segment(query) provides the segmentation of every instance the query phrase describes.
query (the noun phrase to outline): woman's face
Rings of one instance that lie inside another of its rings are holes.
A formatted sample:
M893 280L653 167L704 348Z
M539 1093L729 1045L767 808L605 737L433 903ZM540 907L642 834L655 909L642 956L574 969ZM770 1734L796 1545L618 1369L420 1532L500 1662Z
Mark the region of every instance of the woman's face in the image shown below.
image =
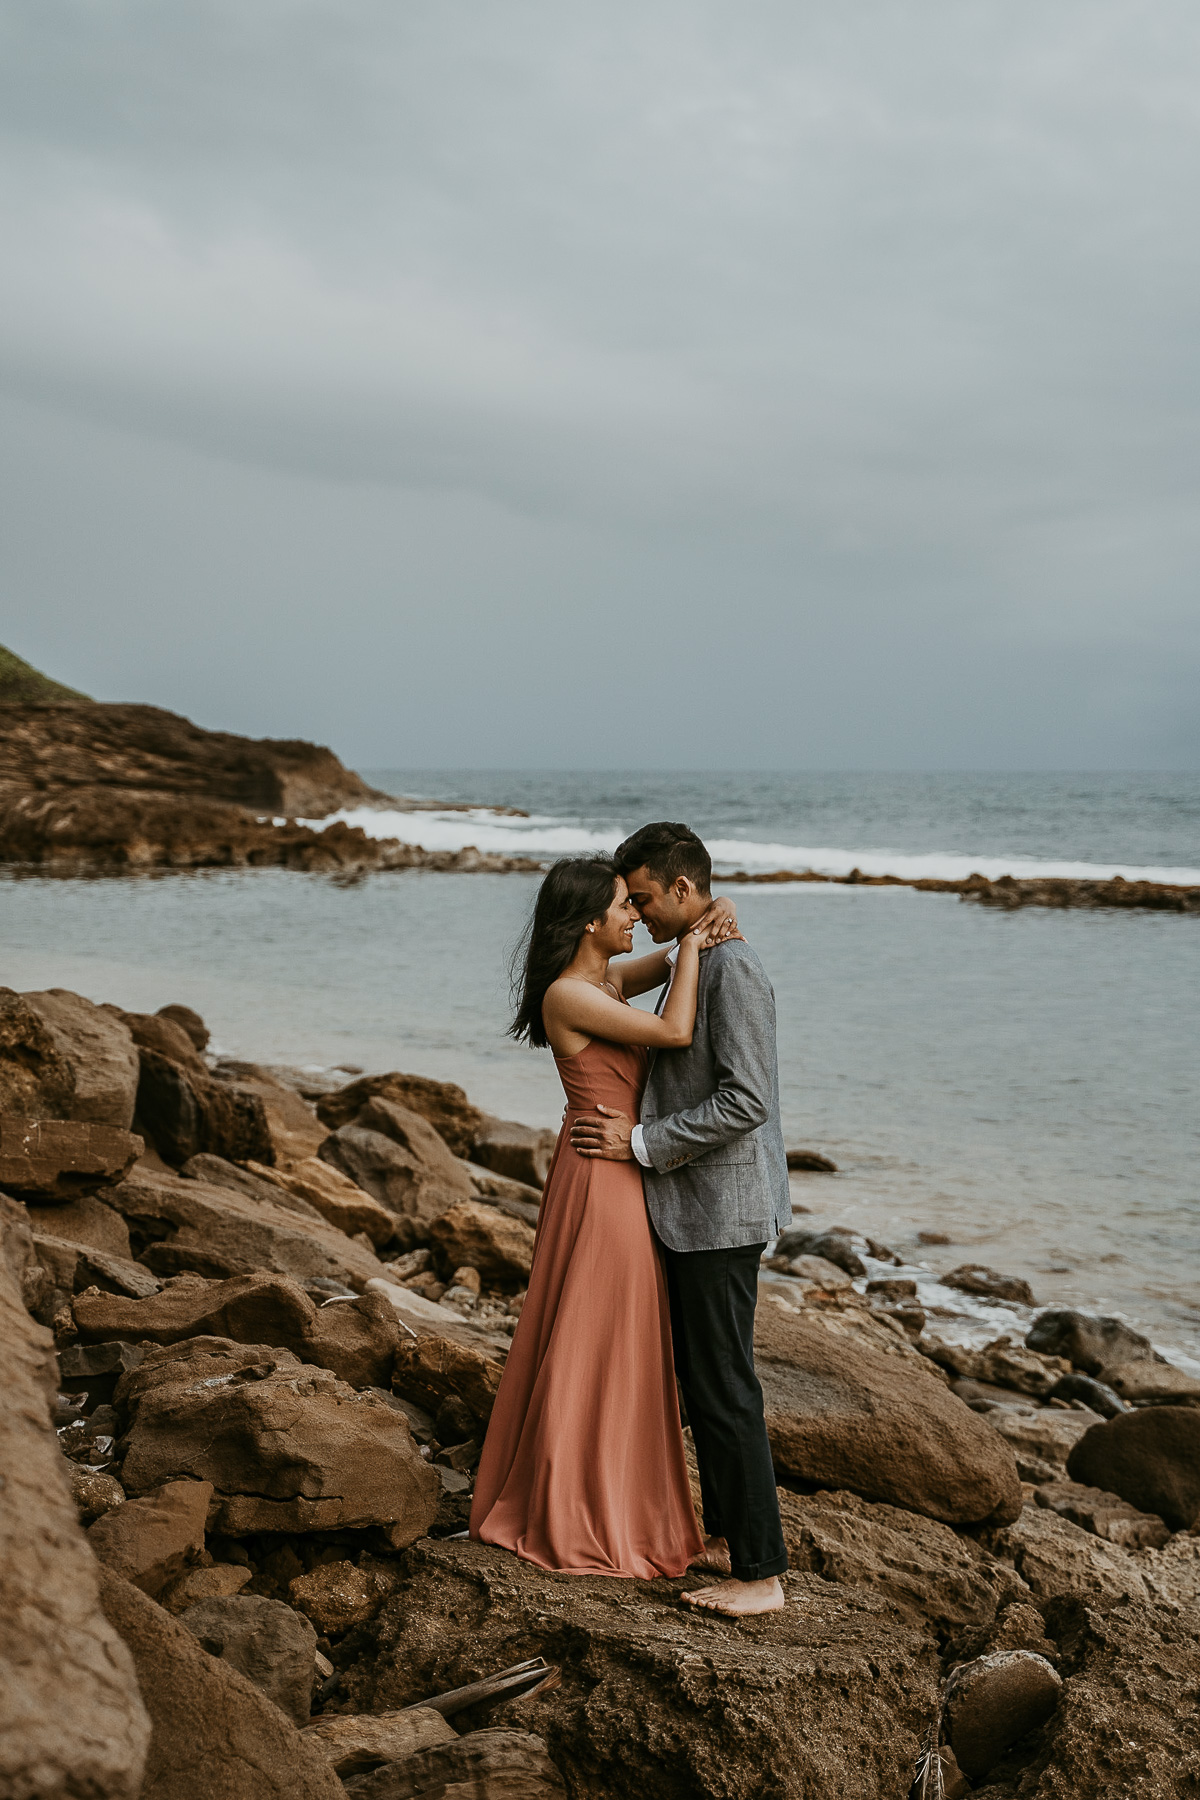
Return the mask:
M629 896L627 884L618 876L613 900L603 918L597 921L593 935L597 948L610 957L631 953L633 946L633 934L639 915Z

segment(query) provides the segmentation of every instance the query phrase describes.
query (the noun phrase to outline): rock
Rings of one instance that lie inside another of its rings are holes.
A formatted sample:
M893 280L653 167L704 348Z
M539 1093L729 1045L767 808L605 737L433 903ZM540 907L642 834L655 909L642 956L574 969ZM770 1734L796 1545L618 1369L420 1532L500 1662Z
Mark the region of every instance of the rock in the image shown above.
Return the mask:
M33 1118L65 1118L69 1113L75 1093L75 1073L73 1064L37 1010L23 996L8 988L0 988L0 1114Z
M960 1377L993 1384L1037 1397L1047 1397L1060 1379L1070 1372L1070 1365L1062 1358L1045 1357L1002 1335L980 1348L945 1338L935 1325L926 1329L921 1340L921 1350Z
M851 1800L888 1800L904 1792L922 1735L937 1705L938 1671L934 1641L896 1618L889 1602L862 1588L844 1588L803 1572L787 1579L788 1607L766 1618L735 1626L700 1618L671 1601L681 1583L624 1581L543 1571L493 1547L471 1542L429 1540L414 1546L403 1559L404 1584L365 1631L364 1653L344 1677L348 1708L378 1716L538 1654L562 1669L561 1687L504 1709L509 1725L536 1729L574 1793L750 1800L764 1791L765 1754L769 1748L769 1791L775 1795L828 1794Z
M210 1034L200 1015L186 1005L172 1003L158 1009L158 1016L172 1021L182 1027L195 1049L201 1053L206 1049L210 1039Z
M82 1339L97 1341L125 1338L146 1343L169 1344L200 1335L286 1348L303 1360L334 1371L340 1378L356 1388L389 1384L400 1334L394 1311L381 1296L373 1293L320 1307L293 1279L260 1274L211 1283L185 1277L170 1283L150 1301L120 1302L103 1295L77 1297L73 1309L76 1326Z
M160 1014L141 1014L122 1011L118 1014L127 1026L139 1050L150 1050L175 1062L190 1074L205 1079L208 1071L193 1042L191 1034L179 1022L168 1016Z
M179 1615L179 1621L209 1653L234 1668L278 1706L297 1726L308 1724L315 1674L316 1634L311 1623L282 1602L260 1596L236 1595L202 1600Z
M468 1319L461 1311L430 1301L410 1287L398 1286L389 1280L369 1283L369 1291L380 1293L388 1300L405 1330L400 1343L410 1334L416 1339L441 1338L489 1357L505 1360L511 1343L511 1336L503 1330L491 1328L489 1322Z
M71 1097L65 1109L44 1114L128 1131L132 1124L138 1085L138 1053L127 1027L104 1008L65 989L26 993L23 998L40 1016L60 1056L69 1065L73 1076Z
M288 1586L291 1605L307 1617L322 1636L338 1636L372 1618L397 1584L393 1567L365 1557L358 1566L348 1561L322 1563L306 1574L294 1578Z
M535 1233L528 1225L483 1202L468 1200L455 1206L434 1221L429 1228L429 1236L448 1268L470 1263L490 1287L514 1287L527 1282L532 1261Z
M926 1246L940 1246L949 1245L952 1241L951 1237L946 1233L934 1230L920 1230L917 1234L917 1243Z
M1139 1567L1125 1551L1070 1522L1053 1511L1026 1506L1014 1523L989 1533L986 1542L994 1554L1011 1562L1043 1609L1049 1601L1066 1597L1081 1598L1089 1604L1109 1606L1126 1599L1145 1600L1148 1592Z
M201 1601L227 1598L238 1594L254 1577L249 1567L228 1563L216 1563L209 1566L192 1568L170 1581L157 1597L159 1604L176 1618Z
M317 1103L317 1115L330 1132L336 1132L342 1125L352 1122L369 1099L380 1097L419 1114L429 1122L455 1156L460 1158L470 1155L473 1143L488 1118L469 1102L462 1087L420 1076L391 1072L353 1081L331 1094L322 1096Z
M100 1610L97 1565L76 1516L66 1464L60 1456L47 1405L55 1388L51 1336L28 1316L20 1294L20 1238L14 1222L0 1265L0 1328L6 1403L0 1414L0 1665L3 1675L3 1724L0 1728L0 1791L16 1800L73 1800L102 1795L105 1800L138 1800L150 1729L130 1657ZM3 1201L3 1211L21 1212L15 1202Z
M31 1230L28 1212L24 1205L0 1193L0 1269L7 1270L23 1306L33 1314L48 1297L49 1287L46 1273L39 1261Z
M270 1165L275 1156L263 1103L259 1097L189 1069L157 1051L145 1047L139 1052L140 1072L137 1094L137 1124L167 1163L180 1166L197 1154L210 1153L235 1162L252 1159Z
M1100 1422L1096 1416L1087 1411L1044 1409L1029 1407L996 1407L985 1415L987 1424L1006 1439L1018 1459L1037 1459L1053 1467L1062 1468L1078 1440L1095 1424Z
M376 1715L331 1715L312 1722L303 1730L305 1738L325 1756L342 1779L387 1763L397 1762L440 1744L458 1744L458 1735L439 1712L431 1708L413 1707L406 1710Z
M132 1260L132 1251L127 1227L121 1215L95 1197L86 1197L75 1200L47 1206L26 1204L31 1227L36 1234L53 1237L77 1245L100 1250L126 1261Z
M837 1165L824 1154L810 1150L800 1149L789 1149L786 1153L787 1168L791 1171L822 1172L837 1172Z
M819 1257L843 1270L848 1275L855 1278L866 1275L866 1267L853 1247L853 1234L846 1228L823 1228L791 1227L783 1232L777 1241L775 1255L791 1260L802 1254Z
M273 1162L285 1166L314 1157L327 1134L314 1109L294 1088L281 1081L269 1070L255 1064L222 1058L213 1071L217 1079L241 1093L260 1100L265 1117L267 1133L274 1153Z
M1042 1657L1028 1651L1014 1650L979 1658L956 1671L947 1698L946 1731L960 1769L973 1781L979 1781L1014 1744L1046 1723L1057 1706L1063 1683L1055 1668Z
M839 1340L844 1340L910 1364L921 1377L931 1378L948 1387L950 1379L943 1370L915 1348L891 1309L882 1310L864 1300L850 1285L830 1290L817 1290L801 1282L773 1283L760 1281L760 1300L789 1316L802 1316L809 1325Z
M755 1334L756 1363L764 1394L768 1431L777 1469L806 1481L850 1491L954 1524L1015 1517L1021 1505L1019 1482L1012 1455L986 1424L913 1360L902 1370L893 1358L835 1337L781 1307L759 1306Z
M232 1163L226 1158L210 1154L198 1154L188 1159L178 1171L182 1177L237 1192L258 1203L278 1206L307 1218L319 1218L323 1216L283 1184L264 1179L257 1171L268 1167L262 1164L244 1165Z
M145 1148L142 1138L112 1127L70 1121L32 1120L10 1115L0 1117L0 1187L18 1199L37 1203L70 1202L121 1181Z
M174 1480L102 1514L88 1531L88 1541L96 1557L119 1576L153 1597L203 1553L207 1512L214 1489L205 1480Z
M34 1240L37 1256L53 1285L68 1295L96 1285L108 1293L141 1298L156 1294L162 1284L140 1264L96 1250L38 1235Z
M1111 1369L1108 1378L1112 1388L1124 1402L1136 1405L1171 1405L1200 1403L1200 1379L1168 1363L1143 1361Z
M271 1531L330 1531L381 1524L392 1547L404 1547L428 1528L437 1509L436 1477L421 1458L405 1416L372 1394L360 1395L326 1370L302 1363L288 1351L203 1337L149 1351L141 1367L118 1384L117 1398L133 1415L121 1477L128 1493L143 1493L165 1479L182 1476L214 1483L212 1527L232 1537Z
M139 1366L145 1353L140 1345L121 1342L106 1342L94 1344L75 1343L61 1347L58 1357L61 1382L73 1392L82 1388L87 1392L90 1404L106 1404L112 1400L115 1384L121 1375Z
M402 1339L397 1349L392 1380L396 1393L436 1415L444 1401L453 1396L462 1401L480 1426L487 1426L503 1371L500 1363L478 1350L445 1338L424 1336L417 1339Z
M945 1525L902 1508L870 1503L848 1492L824 1492L804 1497L779 1489L779 1503L791 1570L808 1571L842 1587L864 1587L888 1600L908 1623L943 1633L991 1625L999 1607L1028 1590L1008 1566L981 1555Z
M491 1728L473 1731L460 1738L409 1754L401 1761L388 1762L370 1774L348 1779L348 1791L359 1800L412 1800L418 1796L446 1795L478 1796L478 1800L552 1800L566 1795L567 1789L549 1757L544 1740L534 1734L506 1729Z
M1156 1405L1093 1425L1072 1449L1066 1466L1073 1480L1112 1492L1142 1511L1159 1515L1174 1530L1189 1530L1200 1518L1200 1408Z
M482 1281L479 1269L469 1264L465 1264L455 1269L450 1278L450 1289L463 1290L474 1299L478 1299L482 1290Z
M367 1250L327 1223L205 1183L137 1169L108 1195L108 1202L126 1219L137 1256L160 1276L191 1272L215 1279L265 1271L299 1278L331 1278L360 1293L369 1280L385 1276L384 1266Z
M771 1266L776 1267L781 1263L787 1272L825 1289L843 1288L851 1285L851 1276L838 1266L821 1256L802 1254L788 1259L777 1257L772 1259Z
M398 1140L400 1109L385 1100L368 1102L377 1121L389 1123L388 1133L357 1123L343 1125L321 1145L320 1158L350 1178L393 1215L395 1240L406 1250L427 1241L430 1224L458 1200L469 1197L471 1189L461 1163L452 1158L431 1127L415 1113L406 1115L411 1122L407 1144Z
M1107 1418L1114 1417L1127 1409L1125 1402L1106 1384L1092 1377L1073 1372L1060 1378L1049 1392L1048 1398L1069 1401L1080 1401L1099 1416Z
M890 1301L902 1301L917 1298L917 1283L912 1279L896 1277L872 1278L867 1282L865 1291L868 1296Z
M270 1168L254 1163L247 1164L251 1173L300 1199L339 1230L351 1237L364 1232L376 1248L387 1245L395 1233L396 1221L391 1212L330 1163L312 1155L285 1168Z
M99 1518L114 1511L125 1502L125 1494L120 1484L110 1473L74 1464L70 1471L72 1495L81 1525L89 1525Z
M969 1294L989 1299L1011 1301L1033 1307L1036 1303L1030 1285L1021 1278L1006 1276L983 1265L967 1264L959 1267L940 1278L942 1285Z
M499 1174L539 1189L544 1186L559 1136L554 1130L534 1128L515 1122L486 1117L469 1150L474 1162Z
M1092 1316L1068 1309L1051 1309L1040 1314L1026 1334L1026 1345L1044 1354L1063 1356L1084 1373L1107 1380L1109 1370L1139 1361L1159 1360L1149 1340L1118 1319L1107 1316Z
M1055 1512L1072 1523L1126 1550L1162 1547L1172 1534L1159 1516L1142 1512L1116 1495L1067 1480L1039 1486L1034 1497L1038 1506Z
M518 1209L513 1216L525 1217L527 1223L535 1224L541 1200L541 1189L533 1185L510 1178L467 1160L464 1165L474 1193L479 1197L513 1206Z
M140 1800L282 1800L344 1800L344 1791L328 1764L260 1690L222 1660L207 1654L192 1633L136 1589L107 1573L102 1589L106 1614L132 1654L153 1730Z

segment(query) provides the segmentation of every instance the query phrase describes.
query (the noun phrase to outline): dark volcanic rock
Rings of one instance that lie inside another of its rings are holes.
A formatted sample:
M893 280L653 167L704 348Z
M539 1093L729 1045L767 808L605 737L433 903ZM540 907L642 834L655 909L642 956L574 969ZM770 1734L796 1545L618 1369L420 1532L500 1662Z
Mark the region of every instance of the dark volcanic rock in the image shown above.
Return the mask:
M120 1182L144 1150L142 1138L114 1127L72 1121L40 1120L0 1115L0 1188L19 1199L44 1205L72 1201Z
M853 1247L853 1233L845 1227L815 1228L797 1226L787 1229L780 1236L776 1245L776 1256L791 1259L804 1255L818 1257L840 1268L848 1275L855 1278L866 1274L866 1267Z
M364 1635L364 1655L343 1677L352 1707L362 1713L388 1712L538 1654L563 1669L560 1689L504 1709L504 1724L537 1731L573 1792L636 1800L789 1800L792 1795L828 1793L842 1800L892 1800L904 1792L924 1727L936 1707L937 1673L933 1642L895 1619L887 1602L862 1589L839 1589L813 1575L790 1576L785 1610L731 1626L700 1618L674 1601L684 1582L640 1582L547 1573L485 1544L421 1542L404 1559L405 1582Z
M1128 1409L1125 1402L1106 1384L1093 1377L1074 1372L1060 1378L1049 1391L1048 1399L1081 1400L1089 1409L1106 1418L1115 1417Z
M331 1132L355 1119L365 1104L373 1097L381 1097L419 1114L433 1126L455 1156L469 1157L473 1142L486 1121L486 1115L470 1103L463 1089L455 1084L395 1071L361 1078L317 1099L317 1115Z
M1021 1508L1020 1484L1008 1444L914 1358L910 1363L832 1336L818 1325L768 1302L758 1307L755 1337L756 1360L776 1469L808 1483L847 1490L955 1524L1014 1518Z
M273 1704L236 1670L206 1652L194 1636L153 1601L114 1575L104 1574L102 1596L108 1618L132 1655L153 1730L140 1800L280 1800L344 1800L344 1790L329 1765Z
M1056 1670L1044 1658L1028 1651L1014 1650L982 1657L955 1672L946 1710L946 1731L959 1768L977 1783L1015 1743L1045 1723L1057 1707L1063 1684Z
M1067 1461L1068 1471L1075 1481L1114 1493L1142 1511L1159 1515L1174 1530L1187 1530L1200 1520L1200 1409L1190 1407L1158 1406L1127 1413L1091 1428L1074 1447Z
M201 1600L178 1615L180 1623L197 1638L205 1650L248 1679L299 1727L309 1723L315 1671L316 1633L310 1622L284 1603L260 1596L239 1595Z
M1040 1352L1064 1357L1084 1373L1104 1379L1109 1371L1140 1360L1159 1360L1150 1341L1120 1320L1109 1316L1092 1316L1069 1309L1051 1309L1040 1314L1026 1334L1026 1345Z

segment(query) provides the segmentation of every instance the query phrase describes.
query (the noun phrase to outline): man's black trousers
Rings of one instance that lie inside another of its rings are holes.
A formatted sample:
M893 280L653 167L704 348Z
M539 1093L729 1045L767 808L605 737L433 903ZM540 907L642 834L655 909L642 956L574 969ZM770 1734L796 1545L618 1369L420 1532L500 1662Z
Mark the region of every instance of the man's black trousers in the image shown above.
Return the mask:
M670 1303L675 1365L695 1443L706 1532L729 1541L733 1577L748 1581L780 1574L787 1568L772 1461L764 1419L762 1393L753 1365L753 1330L762 1244L709 1251L679 1252L662 1247Z

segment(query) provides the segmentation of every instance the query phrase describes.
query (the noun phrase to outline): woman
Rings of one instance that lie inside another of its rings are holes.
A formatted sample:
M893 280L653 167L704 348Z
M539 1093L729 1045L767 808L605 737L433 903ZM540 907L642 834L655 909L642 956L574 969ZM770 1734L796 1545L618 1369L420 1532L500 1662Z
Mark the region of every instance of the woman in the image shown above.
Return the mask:
M673 1370L667 1293L647 1214L638 1163L583 1159L568 1141L572 1116L601 1102L637 1118L650 1050L683 1047L692 1041L700 948L736 930L736 916L727 902L718 900L680 946L674 977L661 1017L629 1006L629 998L661 986L670 973L665 949L618 966L609 960L630 953L638 915L620 875L603 859L577 859L556 864L538 892L512 1035L552 1049L568 1100L564 1123L543 1193L528 1291L484 1443L471 1514L471 1537L505 1547L545 1569L641 1578L681 1575L706 1549L693 1514Z

